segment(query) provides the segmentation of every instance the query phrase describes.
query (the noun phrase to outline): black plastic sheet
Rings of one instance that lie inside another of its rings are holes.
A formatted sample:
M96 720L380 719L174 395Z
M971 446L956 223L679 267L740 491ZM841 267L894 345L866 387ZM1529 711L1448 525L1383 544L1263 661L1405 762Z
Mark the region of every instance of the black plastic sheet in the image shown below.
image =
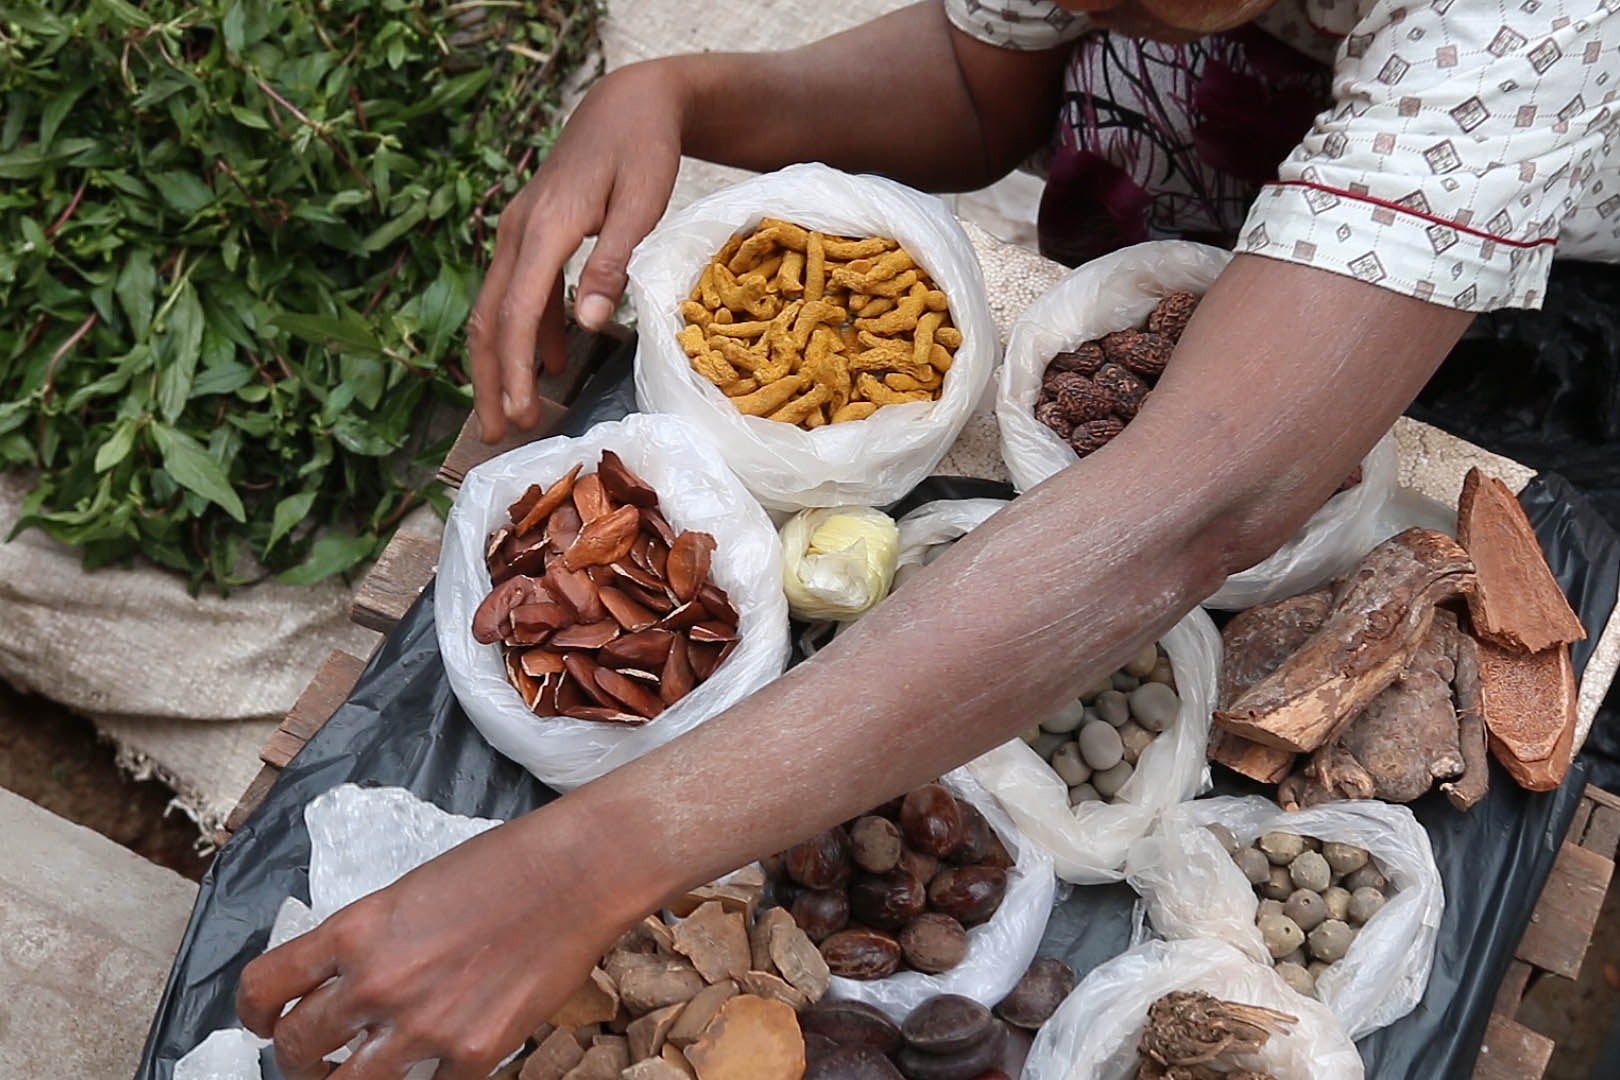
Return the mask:
M206 875L148 1039L136 1080L170 1080L175 1062L215 1029L235 1025L234 994L240 971L263 950L277 909L289 894L307 902L308 839L301 816L308 801L341 782L400 786L454 813L508 819L545 803L555 794L492 750L466 719L448 686L437 648L430 588L385 642L348 700L288 766L256 812L219 854ZM1465 815L1432 795L1412 806L1432 838L1448 901L1433 976L1417 1011L1359 1043L1372 1080L1468 1078L1499 983L1529 916L1584 786L1586 765L1580 762L1557 793L1524 792L1495 768L1490 796ZM1523 496L1555 570L1588 627L1603 626L1614 603L1615 536L1555 478L1541 478ZM1070 960L1081 976L1130 945L1136 895L1125 885L1074 888L1052 914L1041 952ZM564 429L575 432L631 410L625 351L590 383ZM931 478L893 508L897 514L935 498L1007 497L1007 487L961 478ZM1217 792L1239 794L1258 791L1222 772ZM265 1077L281 1077L265 1054Z

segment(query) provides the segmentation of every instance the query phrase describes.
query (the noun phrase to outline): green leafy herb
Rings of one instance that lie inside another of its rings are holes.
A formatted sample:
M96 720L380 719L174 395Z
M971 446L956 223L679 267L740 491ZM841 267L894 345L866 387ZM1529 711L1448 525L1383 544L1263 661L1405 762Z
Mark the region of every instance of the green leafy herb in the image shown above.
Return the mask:
M83 547L87 567L144 558L222 588L269 574L300 584L351 571L378 552L400 518L414 506L447 504L430 475L446 445L435 408L456 419L471 403L458 349L482 265L493 245L495 216L553 143L563 85L592 52L598 0L327 0L319 5L260 0L30 0L0 7L0 468L25 468L34 483L19 524Z

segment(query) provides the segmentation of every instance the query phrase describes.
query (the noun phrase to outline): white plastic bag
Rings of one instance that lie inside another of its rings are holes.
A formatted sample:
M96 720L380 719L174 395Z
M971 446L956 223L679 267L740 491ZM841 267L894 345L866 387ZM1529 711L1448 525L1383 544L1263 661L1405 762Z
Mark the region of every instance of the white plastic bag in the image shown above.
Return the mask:
M1221 656L1221 639L1208 615L1196 608L1159 639L1171 662L1181 706L1173 728L1147 746L1114 803L1088 802L1071 808L1067 785L1029 744L1018 738L1002 744L967 764L968 771L992 794L1022 832L1053 858L1057 876L1068 882L1092 884L1122 880L1130 846L1148 833L1165 808L1195 797L1211 785L1206 753Z
M677 417L633 414L619 421L600 424L578 438L554 437L500 455L468 472L447 521L436 586L437 637L449 680L464 710L490 744L555 789L572 789L634 759L716 715L780 675L788 659L787 609L782 589L782 563L775 528L707 441L689 424ZM711 572L739 612L740 645L709 679L649 723L633 728L571 718L534 716L507 681L498 645L476 643L471 632L472 615L492 587L484 558L486 538L529 484L549 485L576 464L593 473L604 449L614 450L631 469L659 492L661 511L675 529L707 531L717 539Z
M1021 1074L1022 1080L1133 1080L1139 1061L1137 1045L1146 1024L1148 1009L1159 997L1176 990L1204 991L1224 1000L1274 1009L1299 1018L1286 1034L1273 1034L1259 1052L1237 1058L1242 1067L1268 1073L1280 1080L1362 1080L1365 1072L1357 1050L1333 1015L1320 1004L1293 993L1271 969L1216 941L1147 942L1092 970L1037 1033Z
M968 945L964 959L953 968L935 976L905 969L884 979L868 981L831 977L828 998L858 1000L879 1008L899 1022L926 999L939 994L958 994L992 1007L1010 992L1033 960L1051 912L1056 886L1050 858L1019 834L1014 825L963 769L957 769L941 778L941 783L957 797L977 807L1016 862L1009 871L1003 901L990 920L967 931Z
M1078 460L1072 448L1033 417L1043 375L1052 356L1113 331L1140 327L1159 300L1177 290L1205 293L1232 258L1228 251L1185 241L1154 241L1119 250L1074 269L1024 311L1011 328L998 382L996 407L1003 456L1015 488L1025 492ZM1373 544L1379 510L1395 487L1395 451L1392 437L1386 436L1362 463L1363 482L1325 502L1295 537L1262 563L1231 577L1204 605L1234 611L1304 592L1353 567Z
M638 245L628 265L629 289L637 313L639 338L635 367L636 400L643 411L680 415L699 425L752 493L769 509L794 510L810 506L883 505L901 497L934 469L984 395L997 357L998 334L988 307L978 260L960 225L940 200L883 178L846 174L821 164L800 164L742 182L699 200L671 217ZM678 309L708 262L735 232L755 226L764 217L778 217L811 229L846 235L895 238L948 296L950 317L963 336L938 401L886 406L869 419L824 426L812 431L739 413L720 391L694 372L675 336L682 324Z
M1008 504L1006 500L987 498L938 500L918 506L899 520L900 546L898 566L921 565L929 561L931 553L938 546L951 543L972 530Z
M1255 922L1259 902L1250 884L1221 844L1203 825L1222 823L1245 845L1267 831L1281 831L1364 847L1395 889L1386 903L1356 936L1344 958L1332 965L1316 982L1318 996L1355 1040L1408 1014L1422 998L1432 968L1437 934L1445 907L1443 888L1427 835L1406 806L1374 800L1340 801L1289 813L1264 797L1214 797L1185 804L1165 814L1158 831L1132 848L1127 866L1129 883L1145 898L1153 928L1166 938L1217 938L1268 964L1270 958Z

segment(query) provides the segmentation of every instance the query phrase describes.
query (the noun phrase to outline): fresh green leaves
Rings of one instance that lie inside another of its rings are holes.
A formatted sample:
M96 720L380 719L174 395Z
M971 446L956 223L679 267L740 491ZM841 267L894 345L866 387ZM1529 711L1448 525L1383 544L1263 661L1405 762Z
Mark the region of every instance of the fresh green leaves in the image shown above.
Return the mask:
M35 0L0 16L0 468L29 468L34 486L19 524L83 547L87 567L127 561L137 555L221 588L274 573L297 584L351 571L372 555L412 506L446 503L430 476L444 445L427 446L429 412L469 406L459 344L500 210L554 141L561 85L590 51L597 0L525 0L485 5L359 0L287 5L279 0Z

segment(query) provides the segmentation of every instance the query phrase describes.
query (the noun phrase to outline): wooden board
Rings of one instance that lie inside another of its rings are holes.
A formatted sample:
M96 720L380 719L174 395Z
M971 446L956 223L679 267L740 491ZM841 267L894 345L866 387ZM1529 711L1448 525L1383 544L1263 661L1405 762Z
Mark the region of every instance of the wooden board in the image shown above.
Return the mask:
M351 603L351 619L360 625L387 634L402 619L436 571L441 544L435 539L407 533L396 533L376 561L368 570Z
M1613 860L1566 841L1562 846L1516 953L1517 958L1543 970L1571 979L1578 977L1614 868Z
M341 650L335 650L328 657L265 746L260 756L264 764L278 768L286 767L311 736L325 724L351 693L366 665L366 661Z
M1556 1044L1552 1040L1499 1013L1493 1012L1489 1020L1482 1048L1473 1073L1473 1080L1531 1080L1543 1076Z

